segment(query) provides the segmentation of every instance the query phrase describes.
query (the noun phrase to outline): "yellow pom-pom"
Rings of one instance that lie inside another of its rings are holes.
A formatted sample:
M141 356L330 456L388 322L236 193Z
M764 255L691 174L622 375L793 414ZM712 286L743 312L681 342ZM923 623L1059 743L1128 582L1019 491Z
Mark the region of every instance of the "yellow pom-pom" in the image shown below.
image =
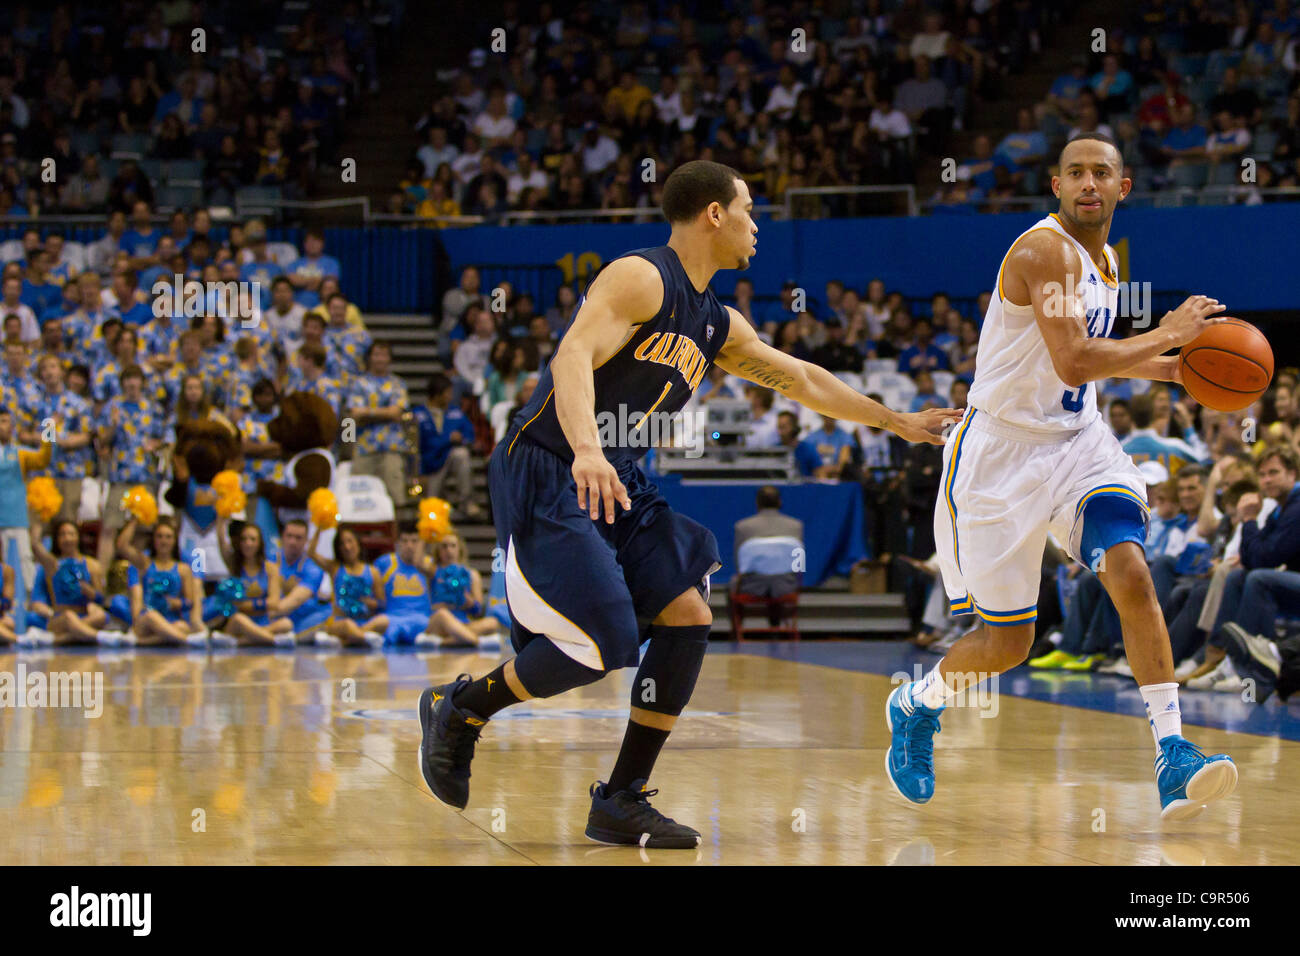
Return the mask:
M158 506L154 496L144 485L137 485L129 489L123 497L122 504L123 509L134 517L143 526L150 527L156 523L158 516Z
M53 479L49 477L43 476L32 479L29 483L27 489L27 499L29 508L37 514L42 521L49 521L58 513L62 506L63 501L62 496Z
M241 489L237 488L232 492L219 496L215 505L215 509L220 516L228 518L235 514L243 511L247 503L247 496Z
M451 507L449 502L440 498L431 497L421 500L419 507L419 518L417 524L417 529L424 540L431 541L451 531Z
M338 503L335 495L327 488L319 488L311 493L308 498L307 507L311 520L318 528L325 529L334 528L338 522Z
M213 478L211 485L215 493L220 497L241 490L242 482L239 474L232 470L228 469L220 472Z

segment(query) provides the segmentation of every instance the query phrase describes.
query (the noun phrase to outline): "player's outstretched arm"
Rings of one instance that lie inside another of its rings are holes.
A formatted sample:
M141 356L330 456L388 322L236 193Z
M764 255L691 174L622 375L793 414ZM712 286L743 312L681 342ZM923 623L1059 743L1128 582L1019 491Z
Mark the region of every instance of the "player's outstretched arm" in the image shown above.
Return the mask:
M579 506L587 510L593 520L599 516L603 500L605 521L613 523L615 501L629 509L630 500L612 465L604 457L595 416L594 369L614 355L633 333L634 327L652 319L662 305L664 294L663 281L654 265L639 257L631 256L611 262L596 278L551 361L557 419L574 455L572 471L576 483Z
M915 413L896 412L859 393L822 368L792 357L764 343L740 313L728 305L727 310L731 320L728 338L715 360L717 365L732 374L777 391L815 411L835 418L886 429L911 442L943 444L945 426L960 420L961 412L956 409L929 409Z
M1146 377L1177 382L1176 357L1162 358L1163 353L1192 341L1206 328L1225 319L1217 314L1225 308L1217 300L1204 296L1192 296L1172 312L1166 314L1157 329L1123 340L1089 336L1082 301L1074 291L1082 276L1079 255L1063 238L1046 231L1031 234L1014 247L1004 266L1002 284L1004 301L1017 305L1031 305L1057 375L1068 387L1077 388L1088 382L1111 377Z

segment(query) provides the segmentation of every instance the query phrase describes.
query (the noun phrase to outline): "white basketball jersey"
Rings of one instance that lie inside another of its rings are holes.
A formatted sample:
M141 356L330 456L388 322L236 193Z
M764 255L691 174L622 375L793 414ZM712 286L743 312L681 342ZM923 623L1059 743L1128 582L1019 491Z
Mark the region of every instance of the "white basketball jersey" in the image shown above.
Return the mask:
M1057 432L1078 430L1099 416L1093 382L1071 389L1058 376L1031 306L1006 302L1001 295L1005 255L979 338L976 371L967 403L1005 422L1031 430ZM1104 247L1106 274L1101 271L1084 246L1067 233L1056 214L1050 214L1020 235L1008 250L1007 257L1018 242L1035 230L1048 229L1063 237L1076 250L1078 264L1067 279L1083 297L1089 337L1108 337L1113 327L1118 307L1117 260L1110 245Z

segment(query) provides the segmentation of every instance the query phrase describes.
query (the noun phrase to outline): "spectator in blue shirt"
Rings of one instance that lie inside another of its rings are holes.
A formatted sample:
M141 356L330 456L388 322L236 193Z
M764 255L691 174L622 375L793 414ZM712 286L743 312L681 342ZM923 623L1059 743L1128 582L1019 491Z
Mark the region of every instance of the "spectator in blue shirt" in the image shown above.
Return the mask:
M963 161L958 171L958 177L969 181L981 196L987 196L1010 185L1012 174L1018 171L1014 163L1004 154L994 154L989 136L981 134L974 139L974 156Z
M1208 133L1206 129L1195 121L1195 108L1188 102L1175 110L1176 123L1165 136L1160 148L1163 156L1173 164L1198 161L1204 158Z
M1105 112L1124 111L1130 106L1134 91L1134 83L1131 74L1120 67L1119 57L1112 53L1104 57L1102 71L1094 75L1090 82L1090 86Z
M904 374L913 375L922 370L949 370L949 357L944 350L933 343L931 322L923 318L915 322L913 343L902 351L898 359L898 371Z
M258 286L259 304L262 311L268 310L271 306L271 288L273 280L278 276L284 274L284 269L270 257L264 231L250 235L250 244L254 259L242 265L239 271L239 279L244 282L256 282Z
M778 301L766 306L762 314L763 330L774 337L778 327L794 319L796 314L793 306L797 284L792 281L786 281L782 287Z
M914 412L920 411L928 405L938 408L947 407L943 398L936 392L932 374L928 370L922 369L916 373L915 378L917 393L911 403L909 411Z
M340 266L338 260L331 256L324 255L324 237L321 229L313 227L306 231L304 239L304 255L290 265L287 276L295 290L295 301L309 309L320 303L320 287L323 279L327 277L340 278Z
M813 432L800 442L795 451L795 459L803 476L808 477L832 479L840 478L843 468L851 463L854 440L850 434L839 427L833 417L822 415L822 429Z
M131 267L137 270L155 264L155 252L158 241L164 232L150 223L151 210L148 202L141 199L133 203L131 227L124 232L118 241L118 248L131 256Z
M459 407L452 407L453 384L443 373L436 373L429 379L427 404L415 406L412 411L418 425L421 482L427 496L443 497L448 476L453 478L456 486L457 503L466 518L476 518L482 511L471 499L472 485L469 449L475 438L474 426Z
M1021 108L1017 114L1017 130L1006 135L998 144L995 150L995 156L999 156L1009 161L1015 171L1013 178L1018 180L1041 164L1047 154L1047 143L1045 135L1035 127L1032 111L1028 108Z
M1054 80L1048 94L1048 102L1062 116L1073 119L1076 114L1078 97L1089 85L1086 61L1081 55L1072 60L1070 72L1059 76Z
M154 114L153 121L155 126L159 125L167 115L175 112L187 131L193 130L198 125L204 101L196 96L196 82L191 74L182 74L176 87L159 98Z
M32 253L26 278L23 279L20 301L31 308L34 314L39 317L49 313L62 303L63 291L61 285L55 281L49 271L52 264L49 253L42 249Z

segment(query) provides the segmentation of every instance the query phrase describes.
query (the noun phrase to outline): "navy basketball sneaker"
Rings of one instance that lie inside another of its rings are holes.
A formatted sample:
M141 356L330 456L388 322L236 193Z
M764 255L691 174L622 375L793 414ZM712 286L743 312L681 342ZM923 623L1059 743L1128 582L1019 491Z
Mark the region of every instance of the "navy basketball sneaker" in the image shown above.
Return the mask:
M462 811L468 803L470 770L476 743L483 727L487 721L456 707L452 701L453 695L472 681L469 674L461 674L454 682L425 690L419 698L418 711L422 732L419 765L422 776L435 797L445 804Z
M595 842L603 844L637 846L650 849L691 849L700 845L701 837L697 831L666 817L650 805L649 798L659 791L645 789L646 779L639 779L632 782L629 788L610 795L606 793L607 785L599 780L590 787L592 803L585 835Z
M887 699L886 710L887 726L891 733L891 743L886 755L887 776L896 791L906 799L915 804L924 804L933 796L935 789L935 774L933 764L933 735L941 730L938 717L943 708L936 710L924 707L914 702L912 696L913 681L897 687Z
M1238 773L1234 763L1227 754L1206 755L1182 736L1172 734L1160 739L1160 751L1154 761L1162 810L1162 820L1188 820L1200 815L1207 803L1231 795L1238 781Z

